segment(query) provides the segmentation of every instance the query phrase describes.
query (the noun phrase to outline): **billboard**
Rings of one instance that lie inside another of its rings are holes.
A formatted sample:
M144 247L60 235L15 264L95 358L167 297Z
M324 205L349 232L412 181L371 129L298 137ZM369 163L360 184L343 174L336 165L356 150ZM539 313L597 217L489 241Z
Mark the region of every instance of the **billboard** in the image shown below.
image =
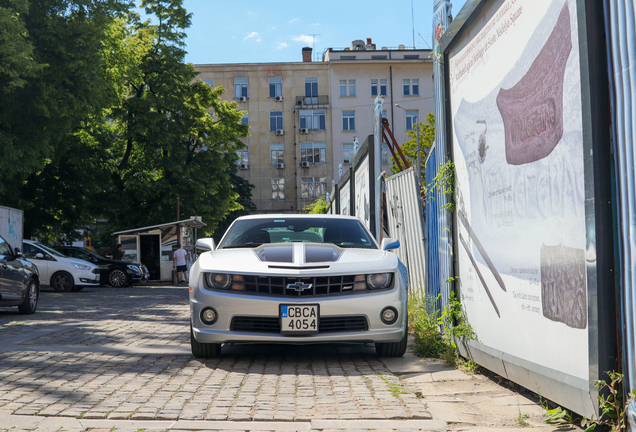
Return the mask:
M455 197L454 247L458 294L477 337L475 355L498 360L490 364L497 372L581 414L592 415L595 410L593 381L601 377L601 351L610 352L612 328L599 328L604 312L597 303L610 298L613 287L600 287L601 279L611 275L613 247L596 250L598 236L611 222L594 197L606 195L608 179L601 173L608 161L593 149L604 144L589 129L595 114L589 96L598 77L587 72L591 53L579 51L588 46L585 25L594 20L585 3L575 0L470 0L441 41L443 45L450 147L455 169ZM602 343L603 333L611 339Z
M357 165L354 172L355 210L355 215L364 223L367 228L373 232L373 228L371 225L371 208L370 185L369 179L370 175L369 170L369 153L366 153Z
M350 207L350 180L346 180L339 188L339 196L340 214L345 215L350 215Z

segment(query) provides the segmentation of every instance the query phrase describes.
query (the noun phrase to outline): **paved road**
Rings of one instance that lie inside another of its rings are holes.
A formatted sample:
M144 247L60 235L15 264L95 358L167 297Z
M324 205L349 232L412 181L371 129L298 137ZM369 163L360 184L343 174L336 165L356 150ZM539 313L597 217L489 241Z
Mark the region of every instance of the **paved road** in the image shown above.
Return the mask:
M202 361L191 356L189 342L189 311L186 287L147 287L122 289L86 288L81 292L57 293L43 288L37 314L24 317L11 308L0 309L0 410L11 411L14 416L50 416L89 419L282 421L390 419L431 419L424 402L413 393L404 390L399 377L393 374L376 355L372 346L357 345L283 346L276 345L224 347L222 358Z

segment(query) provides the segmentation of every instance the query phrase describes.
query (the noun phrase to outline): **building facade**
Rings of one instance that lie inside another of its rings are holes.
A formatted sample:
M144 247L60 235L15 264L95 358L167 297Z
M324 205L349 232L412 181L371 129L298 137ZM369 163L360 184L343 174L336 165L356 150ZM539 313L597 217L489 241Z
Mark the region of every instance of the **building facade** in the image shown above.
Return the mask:
M378 94L385 95L386 115L400 144L407 139L407 129L413 126L417 113L426 114L433 111L432 61L428 58L429 50L375 48L369 39L367 44L355 40L349 48L325 50L322 62L311 62L311 48L305 47L302 52L302 62L195 65L199 78L213 86L222 86L225 90L223 98L229 101L235 101L239 110L246 111L242 121L250 126L250 136L243 139L248 149L239 152L239 174L255 186L252 198L260 213L270 212L295 213L327 193L331 188L332 180L338 181L340 163L345 171L353 161L353 138L358 137L361 145L366 137L373 133L373 101ZM385 149L386 169L389 165L390 156ZM404 109L393 107L398 102Z

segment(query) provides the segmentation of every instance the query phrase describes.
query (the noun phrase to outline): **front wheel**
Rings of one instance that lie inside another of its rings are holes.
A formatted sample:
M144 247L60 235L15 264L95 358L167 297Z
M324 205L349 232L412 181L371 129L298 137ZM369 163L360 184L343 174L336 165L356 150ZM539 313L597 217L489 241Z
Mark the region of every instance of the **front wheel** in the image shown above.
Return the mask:
M108 275L108 281L111 286L117 288L123 287L127 286L129 282L126 272L121 269L117 268L110 271Z
M190 339L191 345L191 350L194 357L199 358L215 358L220 356L221 352L221 343L201 343L196 340L193 333L192 325L190 329L191 331Z
M67 292L71 291L74 287L74 282L73 278L70 273L64 272L58 272L52 276L51 281L51 285L56 292Z
M34 314L36 310L39 297L39 289L38 285L34 280L30 280L27 285L25 296L23 303L18 306L19 312L22 314Z
M401 357L406 353L408 334L408 330L406 330L403 338L399 342L383 343L376 343L375 346L376 352L379 357Z

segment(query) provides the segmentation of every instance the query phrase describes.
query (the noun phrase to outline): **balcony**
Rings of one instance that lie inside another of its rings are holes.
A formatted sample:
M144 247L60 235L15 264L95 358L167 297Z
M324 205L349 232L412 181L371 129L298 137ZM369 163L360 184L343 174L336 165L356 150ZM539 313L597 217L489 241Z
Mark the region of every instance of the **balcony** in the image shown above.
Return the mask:
M329 95L320 95L318 96L296 96L296 106L316 107L319 106L329 106Z

